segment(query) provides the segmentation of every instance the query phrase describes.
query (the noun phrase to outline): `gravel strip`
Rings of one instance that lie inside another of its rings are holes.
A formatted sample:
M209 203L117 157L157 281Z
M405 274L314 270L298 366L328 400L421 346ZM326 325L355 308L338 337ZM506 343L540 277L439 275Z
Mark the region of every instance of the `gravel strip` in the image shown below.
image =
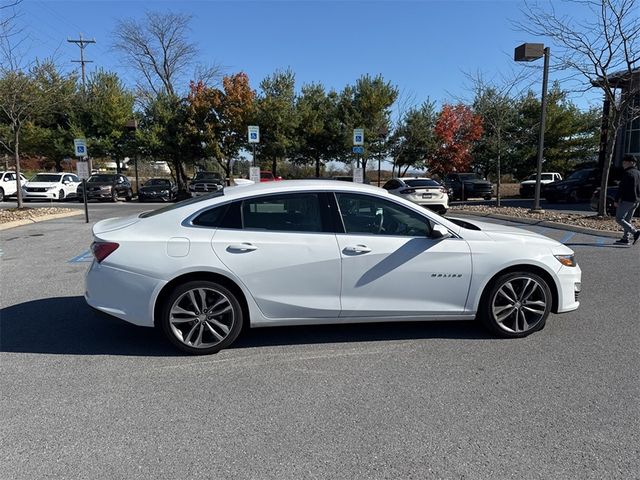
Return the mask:
M461 213L464 211L490 215L502 215L517 218L529 219L553 222L582 227L590 229L608 232L619 232L621 229L612 217L600 217L594 214L583 215L577 214L571 214L554 211L546 211L543 213L531 213L528 209L516 207L496 207L477 205L450 206L449 214L453 214L457 211ZM638 225L638 218L634 218L634 222Z
M69 213L74 212L74 209L53 207L47 208L30 208L26 207L21 209L16 208L0 209L0 224L23 220L34 220L39 217L57 214Z

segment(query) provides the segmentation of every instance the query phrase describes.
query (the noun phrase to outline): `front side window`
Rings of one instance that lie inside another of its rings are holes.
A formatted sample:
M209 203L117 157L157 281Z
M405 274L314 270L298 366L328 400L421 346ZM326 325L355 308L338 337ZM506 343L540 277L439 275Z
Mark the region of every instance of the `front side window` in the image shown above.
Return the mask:
M244 229L302 232L323 232L319 194L315 193L297 193L293 194L274 195L244 200L242 204L242 213L243 225Z
M429 220L413 211L391 202L378 198L360 194L342 193L336 193L338 203L346 234L366 234L423 237L431 236L431 224Z

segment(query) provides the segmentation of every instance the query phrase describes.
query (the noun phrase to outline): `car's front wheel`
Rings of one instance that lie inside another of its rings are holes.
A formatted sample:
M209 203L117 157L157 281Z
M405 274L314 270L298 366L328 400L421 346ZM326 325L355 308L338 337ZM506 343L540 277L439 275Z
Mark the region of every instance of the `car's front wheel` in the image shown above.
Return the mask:
M201 280L188 282L177 287L172 291L164 305L160 322L162 330L170 342L181 350L191 354L212 354L230 345L237 337L242 329L243 317L241 306L235 294L220 284L210 281Z
M552 301L552 295L548 282L538 275L530 272L511 272L499 276L488 288L483 297L479 310L479 316L484 325L493 332L503 337L523 337L543 328L551 309Z

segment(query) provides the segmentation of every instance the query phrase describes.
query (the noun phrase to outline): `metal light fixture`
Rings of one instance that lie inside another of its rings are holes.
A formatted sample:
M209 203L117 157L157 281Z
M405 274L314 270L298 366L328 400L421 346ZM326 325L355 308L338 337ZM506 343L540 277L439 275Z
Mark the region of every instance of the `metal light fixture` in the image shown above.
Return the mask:
M544 137L546 114L546 97L547 91L550 48L540 43L525 43L515 48L514 56L514 60L518 62L529 62L544 57L543 81L542 89L540 129L537 162L537 171L535 193L534 205L531 211L536 212L542 212L540 205L541 183L541 179L544 144Z

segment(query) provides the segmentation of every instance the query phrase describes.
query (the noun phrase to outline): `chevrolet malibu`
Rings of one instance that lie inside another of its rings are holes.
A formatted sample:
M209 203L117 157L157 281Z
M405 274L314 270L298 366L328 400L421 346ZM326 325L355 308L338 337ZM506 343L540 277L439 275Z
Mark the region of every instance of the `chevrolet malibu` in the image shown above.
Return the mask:
M86 276L85 300L96 309L137 325L159 328L177 348L192 354L212 354L232 344L244 326L255 327L312 324L478 319L495 335L520 338L543 328L549 314L577 310L582 275L571 248L533 232L486 223L445 218L374 186L315 180L261 183L240 188L234 187L131 217L105 220L94 225L92 251L95 258Z

